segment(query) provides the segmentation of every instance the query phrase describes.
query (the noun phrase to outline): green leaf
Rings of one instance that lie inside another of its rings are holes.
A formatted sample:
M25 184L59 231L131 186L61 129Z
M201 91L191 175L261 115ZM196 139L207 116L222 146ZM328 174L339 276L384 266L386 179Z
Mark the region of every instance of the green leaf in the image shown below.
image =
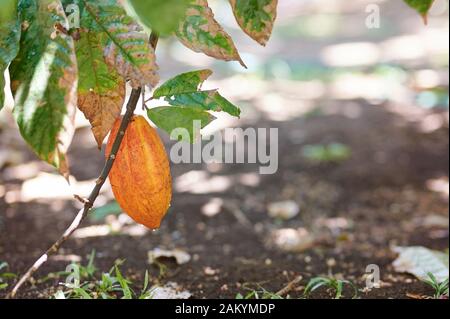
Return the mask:
M7 272L9 273L2 273L0 276L3 279L12 279L17 277L17 274L11 273Z
M180 94L190 92L197 92L200 88L204 81L208 79L212 74L212 70L201 70L197 71L194 71L181 74L167 81L154 91L153 98L160 98L164 96L171 96L176 94Z
M243 31L249 35L252 38L262 45L266 45L271 35L277 14L277 10L278 0L230 0L231 5L236 19Z
M57 168L64 175L68 175L68 167L65 154L73 136L76 101L77 79L77 67L73 41L71 37L56 30L55 25L67 26L67 21L60 1L48 0L22 0L19 5L19 12L21 17L22 33L20 44L20 51L10 67L12 89L15 100L14 115L18 123L22 135L39 157Z
M425 23L427 23L427 15L433 4L434 0L404 0L407 4L418 12L424 19Z
M245 68L245 65L240 56L231 38L214 18L214 15L206 0L191 0L184 20L179 26L176 34L180 41L187 47L196 52L202 52L207 55L217 59L228 61L239 61Z
M112 215L119 215L122 211L122 210L118 203L114 201L114 202L105 205L94 209L93 210L90 214L90 219L94 222L96 222L103 221L107 216Z
M17 10L18 0L0 0L0 76L0 111L3 107L5 98L4 93L5 82L4 73L7 67L16 56L19 50L20 36L20 23Z
M141 87L148 85L153 87L157 85L159 78L157 72L158 68L156 64L156 59L154 50L149 43L147 34L142 29L126 12L115 0L78 0L82 5L82 18L86 14L91 17L82 20L82 31L102 33L100 37L106 37L106 42L103 51L103 55L107 64L114 69L125 79L130 81L133 88Z
M154 124L171 135L175 129L185 129L189 135L179 137L179 140L194 143L200 135L199 129L203 128L215 119L211 114L201 109L188 107L176 106L164 106L150 109L147 112L148 117ZM194 127L194 121L200 121L198 127Z
M82 288L74 288L73 291L77 294L79 295L80 299L93 299L89 294L87 291Z
M137 17L140 22L149 29L154 30L161 35L169 35L176 30L180 22L184 19L189 1L190 0L128 0L125 2L127 10L133 17Z
M240 117L240 109L227 100L218 93L217 90L199 91L203 82L213 73L209 70L200 70L181 74L169 80L159 87L155 92L153 98L158 98L165 97L165 99L170 105L177 106L186 106L200 108L204 110L220 112L223 111L228 113L233 116Z
M233 116L240 117L240 109L227 100L216 91L218 90L212 90L208 91L204 91L189 93L179 94L164 98L170 105L177 106L183 106L187 105L193 107L199 107L205 110L219 112L223 111Z
M133 299L133 293L129 286L129 284L128 280L125 279L121 273L119 268L116 264L115 269L116 277L121 287L121 289L123 293L124 294L122 299Z
M148 270L146 270L144 280L144 284L142 289L141 292L142 295L146 293L149 283L149 275Z

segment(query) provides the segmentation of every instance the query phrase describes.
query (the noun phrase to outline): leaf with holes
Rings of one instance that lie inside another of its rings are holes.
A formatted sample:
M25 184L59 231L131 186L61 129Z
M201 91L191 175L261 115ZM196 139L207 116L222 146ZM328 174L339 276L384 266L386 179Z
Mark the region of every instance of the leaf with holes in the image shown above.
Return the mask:
M240 117L240 109L220 95L217 90L212 90L200 91L202 83L213 73L209 70L200 70L181 74L167 81L156 90L155 89L154 98L166 97L164 98L170 105L177 106L186 106L200 108L204 110L220 112L223 111L228 113L233 116Z
M1 7L0 16L0 111L3 107L5 98L4 93L5 82L4 73L7 67L16 56L19 50L20 32L20 22L18 18L17 5L19 0L0 0L0 9Z
M92 130L98 145L100 148L105 138L110 131L116 119L120 114L125 98L125 81L115 69L108 66L103 57L103 49L109 40L108 33L103 31L89 12L84 6L80 6L81 10L80 15L80 24L79 37L75 44L76 51L79 68L78 101L78 106L92 125Z
M16 58L12 63L10 68L12 89L15 100L14 115L18 123L22 135L39 157L59 169L62 174L68 176L68 166L66 160L66 151L72 139L74 130L74 117L76 108L77 72L77 66L74 45L72 38L56 30L55 25L67 26L67 21L60 1L47 0L39 1L20 1L19 10L22 22L22 33L19 52Z
M212 115L202 109L189 107L177 106L165 106L149 109L147 112L148 117L155 125L164 130L169 134L175 134L179 140L194 143L199 138L200 134L199 130L205 127L215 119ZM177 129L181 129L184 131L173 131ZM198 121L198 125L193 121Z
M418 12L424 19L425 24L427 23L428 15L428 13L432 6L434 2L434 0L404 0L407 4Z
M84 8L91 17L93 21L91 28L83 31L88 32L103 32L107 38L106 45L103 52L106 63L117 71L124 79L129 80L133 88L142 87L148 85L153 87L157 85L159 78L157 71L155 52L149 43L147 34L142 29L131 17L127 15L124 9L115 0L80 0L84 6Z
M240 56L231 38L214 18L214 15L206 0L192 0L187 9L185 19L180 24L176 34L182 43L187 47L196 52L202 52L207 55L217 59L228 61L239 61L245 68L245 65Z
M187 93L176 94L176 95L166 97L165 99L170 105L177 106L183 106L198 107L207 110L217 112L225 112L233 116L238 117L240 116L240 109L229 101L219 94L217 90L210 90L208 91L203 91Z
M256 41L262 45L266 45L271 35L277 14L277 10L278 0L230 0L231 5L236 19L243 31Z
M155 90L152 98L160 98L164 96L171 96L176 94L180 94L188 92L196 92L200 90L201 86L212 74L211 70L206 69L204 70L194 71L181 74L167 81Z

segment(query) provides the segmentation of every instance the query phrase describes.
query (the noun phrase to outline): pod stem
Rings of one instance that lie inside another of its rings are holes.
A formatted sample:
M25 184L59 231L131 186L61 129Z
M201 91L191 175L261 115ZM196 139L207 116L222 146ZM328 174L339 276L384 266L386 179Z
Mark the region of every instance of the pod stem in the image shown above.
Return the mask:
M19 280L7 296L7 298L15 298L19 290L46 261L48 260L49 256L54 255L79 227L88 215L92 208L103 186L106 181L111 170L129 124L133 116L142 92L142 88L132 89L127 105L126 112L122 119L119 131L115 139L109 156L107 159L100 175L96 182L96 184L91 193L87 199L83 199L79 196L75 194L75 198L81 201L85 206L78 212L71 224L65 231L61 237L33 264ZM152 32L150 36L149 42L155 51L159 38L158 33Z

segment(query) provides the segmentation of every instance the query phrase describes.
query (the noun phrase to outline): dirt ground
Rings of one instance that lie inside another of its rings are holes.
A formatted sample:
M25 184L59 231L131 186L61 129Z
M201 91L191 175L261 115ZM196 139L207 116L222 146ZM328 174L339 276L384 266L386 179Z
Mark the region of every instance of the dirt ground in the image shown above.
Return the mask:
M96 266L106 272L117 259L125 259L124 274L140 283L148 269L153 283L175 282L183 289L190 291L194 298L235 298L238 293L245 295L249 289L264 289L276 293L299 275L304 279L289 293L292 298L301 298L305 286L312 277L332 275L351 281L360 289L359 298L409 298L432 295L433 290L412 276L395 272L391 263L397 256L391 249L395 246L425 246L431 249L446 250L449 246L449 224L429 224L428 220L438 217L448 218L449 139L448 110L441 108L426 109L411 102L390 99L374 100L361 97L337 97L327 93L323 97L306 97L309 110L298 113L297 108L305 103L302 94L311 94L310 90L291 81L287 82L270 79L263 84L270 89L264 97L251 93L247 97L233 99L242 102L244 115L242 120L231 125L246 127L274 127L279 129L279 171L273 175L259 175L256 165L243 164L225 165L199 164L172 164L174 191L172 206L160 230L151 233L142 230L74 237L35 275L36 280L51 272L64 270L70 260L81 260L84 264L92 250L97 251ZM8 262L10 271L21 274L61 235L81 206L75 200L59 195L52 198L52 188L40 192L26 181L39 177L39 170L57 175L47 166L39 162L14 132L9 117L5 116L0 125L0 150L7 150L18 157L0 169L0 261ZM89 128L84 126L78 129L70 151L71 171L78 182L86 182L85 196L103 166L103 157L95 147ZM306 159L302 151L305 145L335 143L346 144L352 152L349 159L335 163L314 163ZM273 236L277 231L303 229L314 239L314 244L297 252L287 252L274 245ZM269 46L270 55L307 61L331 41L307 39L290 50L283 45L278 52ZM179 248L192 256L190 263L179 265L168 259L163 261L165 271L147 262L147 252L157 247L167 249ZM272 219L267 212L267 204L288 200L296 201L301 211L297 217L284 221ZM18 296L24 298L49 298L58 287L59 278L44 282L25 285ZM378 265L381 272L381 288L364 291L366 267L372 264ZM414 71L436 67L432 62L419 60L414 63L409 60L404 64L410 69L409 77ZM116 216L98 220L88 219L83 227L117 222L120 218ZM242 90L227 82L227 70L216 83L225 85L225 93ZM24 197L24 192L29 189L48 195L46 198ZM108 186L99 201L99 206L113 200ZM332 298L331 291L321 290L312 294L312 298ZM272 104L284 110L286 116L278 120L273 115ZM220 202L214 215L205 214L205 205ZM349 20L358 18L351 10L360 11L354 8L346 12ZM448 64L438 68L448 79ZM273 42L279 45L289 40L277 36ZM250 82L249 87L261 89L260 82ZM441 180L446 180L447 190L437 186ZM168 150L173 143L163 134ZM448 93L448 81L439 88ZM390 38L390 34L380 32L379 38ZM407 19L417 19L414 13L407 13ZM347 288L344 296L351 297L353 292ZM396 6L388 13L396 16ZM397 26L401 34L406 26ZM0 291L0 299L6 295L6 291ZM354 35L358 41L364 38L360 35ZM334 42L338 43L344 40L338 37ZM269 106L261 107L269 99Z
M100 269L108 269L118 257L126 259L127 274L142 276L145 269L149 269L154 278L158 278L159 268L147 264L147 252L154 247L181 248L196 257L189 263L180 267L171 261L161 282L173 281L192 292L195 298L233 298L238 293L245 293L244 287L261 286L270 291L278 291L298 275L304 276L303 285L312 277L331 273L352 281L362 289L365 285L364 273L367 265L376 263L381 269L382 288L359 294L363 298L407 298L407 294L431 295L430 289L411 276L395 273L391 265L395 255L389 248L394 245L408 246L419 245L441 250L448 248L448 229L430 229L418 222L430 214L448 217L448 202L439 194L423 187L427 180L448 175L448 126L427 134L420 133L415 126L405 123L381 106L364 105L362 101L352 101L361 106L362 114L358 119L350 119L337 115L302 118L281 123L265 122L263 126L280 128L280 168L278 174L262 177L258 185L248 186L236 182L224 192L201 194L175 193L172 208L161 229L140 237L122 235L70 240L60 254L86 256L94 249L98 252L97 264ZM76 209L71 201L61 202L61 211L51 210L51 205L34 202L7 205L2 197L0 204L2 215L0 238L2 259L9 263L11 269L20 273L36 259L63 231ZM295 129L304 132L303 144L338 140L350 146L353 151L351 158L340 164L311 165L302 156L300 145L292 142L290 135ZM320 234L321 239L317 246L300 253L284 253L268 244L270 235L274 229L304 227ZM266 213L265 204L286 199L296 200L301 206L301 216L277 225ZM229 211L235 208L224 207L214 218L201 214L201 207L214 197L222 198L226 203L235 203L245 215L251 226L241 222ZM234 178L255 172L255 168L247 165L228 165L210 175L216 177ZM74 161L73 173L93 178L102 165L101 156L87 166L81 161ZM34 287L26 286L19 296L30 298L43 297L58 285L56 281ZM317 219L330 220L341 216L349 224L343 228L332 229L318 225ZM54 260L43 267L39 275L63 270L68 263ZM173 168L174 179L197 167L182 164ZM86 150L76 143L70 152L76 157L86 153L95 154L95 149ZM5 182L9 190L21 182L9 180ZM77 139L90 132L86 128L78 132ZM216 270L213 275L204 274L207 267ZM314 297L330 297L326 292Z

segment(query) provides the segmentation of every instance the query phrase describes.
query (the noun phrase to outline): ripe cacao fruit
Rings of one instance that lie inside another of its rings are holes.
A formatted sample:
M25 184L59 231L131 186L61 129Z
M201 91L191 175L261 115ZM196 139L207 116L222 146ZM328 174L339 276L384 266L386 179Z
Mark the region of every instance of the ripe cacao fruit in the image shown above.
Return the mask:
M151 229L158 229L169 207L172 195L170 167L167 155L163 144L156 130L141 116L134 116L128 127L113 166L110 172L109 177L114 195L118 203L125 213L138 223L142 224ZM106 157L109 157L114 141L120 129L121 118L118 118L113 127L106 147Z

